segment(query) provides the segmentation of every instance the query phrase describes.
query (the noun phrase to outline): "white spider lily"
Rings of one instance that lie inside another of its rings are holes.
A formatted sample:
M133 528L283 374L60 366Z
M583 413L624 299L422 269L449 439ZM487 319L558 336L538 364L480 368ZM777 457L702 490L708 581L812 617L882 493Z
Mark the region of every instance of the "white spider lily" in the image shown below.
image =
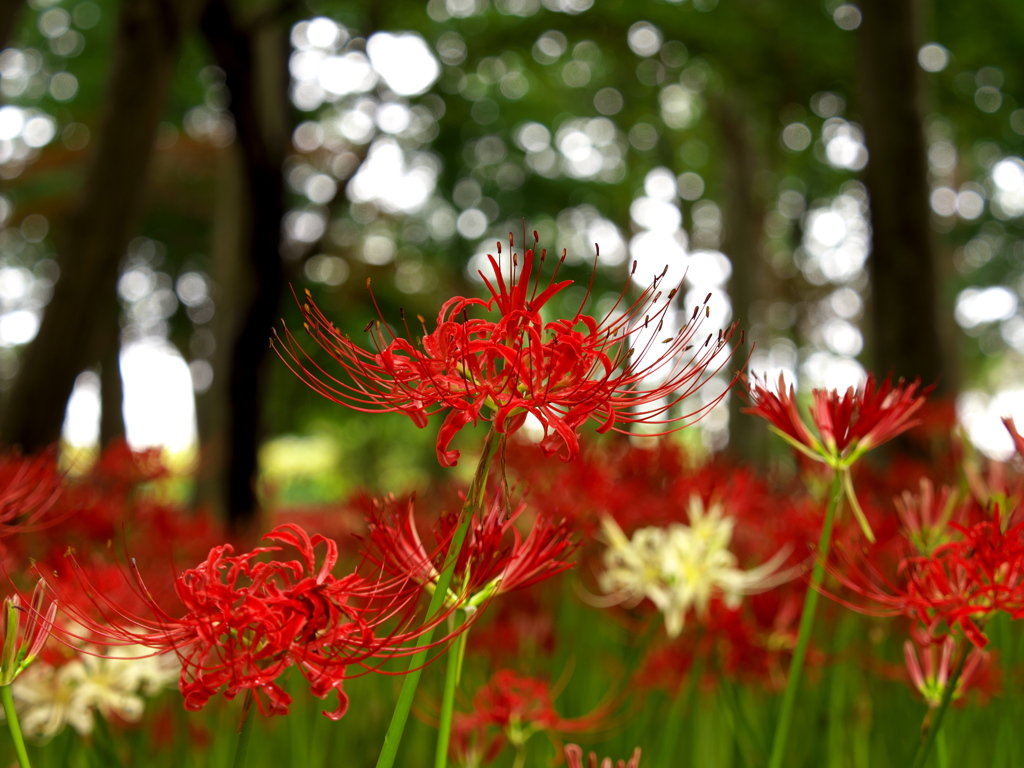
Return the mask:
M144 696L153 696L175 681L180 673L179 661L173 654L143 656L151 651L139 645L113 649L111 657L102 657L80 652L77 658L58 667L38 661L15 680L12 690L18 708L21 725L26 734L38 739L50 739L70 724L81 736L92 733L97 712L106 719L115 716L127 722L138 722L144 711Z
M667 635L677 637L683 630L687 613L693 608L700 616L706 615L711 599L717 596L730 608L738 607L743 596L769 589L793 577L790 572L777 572L788 555L788 549L782 550L761 566L745 571L737 567L737 557L728 549L736 520L725 515L722 504L716 501L706 509L697 495L691 498L689 509L690 525L672 524L665 528L649 527L638 529L630 540L610 516L603 519L602 526L608 545L603 557L605 569L599 578L599 586L617 602L636 604L646 596L664 615Z

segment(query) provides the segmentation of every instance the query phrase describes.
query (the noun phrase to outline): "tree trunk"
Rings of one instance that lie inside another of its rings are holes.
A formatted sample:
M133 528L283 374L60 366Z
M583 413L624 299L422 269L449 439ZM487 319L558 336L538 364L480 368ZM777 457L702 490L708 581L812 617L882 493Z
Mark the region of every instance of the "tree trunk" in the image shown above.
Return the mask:
M726 202L723 247L732 264L729 292L733 310L733 318L749 328L753 305L757 300L766 298L765 281L769 278L761 255L765 210L764 202L758 198L756 177L760 164L752 133L750 119L741 107L727 97L715 103L713 112L727 148L725 162L727 198ZM762 421L740 412L747 404L740 384L732 391L729 401L729 455L744 463L762 464L767 456L767 431ZM736 367L744 362L749 351L749 346L736 352ZM756 340L747 338L747 345Z
M871 282L871 323L869 345L871 367L877 374L920 379L927 383L938 382L938 388L947 395L956 391L954 372L944 350L941 328L948 319L940 317L938 306L938 284L933 238L930 226L926 153L920 104L921 88L918 62L917 3L866 0L860 4L864 16L859 32L861 90L860 102L869 160L864 176L871 207L872 251L869 263Z
M250 526L258 510L255 490L258 445L262 434L262 404L270 359L269 336L278 316L285 280L280 248L284 201L283 159L288 140L287 51L278 26L267 22L245 28L233 19L227 0L210 0L200 24L226 80L241 158L242 194L237 210L240 220L236 231L241 281L230 286L228 305L220 307L222 335L217 341L226 348L221 369L215 373L215 386L226 387L227 412L222 436L211 436L219 443L223 467L217 505L225 508L229 524L238 531Z
M101 448L105 448L112 442L125 437L125 428L123 416L123 384L120 368L120 338L119 307L115 306L108 307L103 317L97 319L94 358L99 362L100 372L100 418L99 441Z
M0 5L0 51L8 45L15 28L21 11L24 4L24 0L4 0Z
M38 335L25 352L21 373L16 380L0 422L0 442L32 452L58 441L66 407L76 376L89 364L96 324L115 297L118 266L138 218L153 146L179 44L198 0L123 0L113 52L113 63L106 100L98 129L96 146L84 183L63 232L57 234L61 245L57 259L61 275L42 320Z

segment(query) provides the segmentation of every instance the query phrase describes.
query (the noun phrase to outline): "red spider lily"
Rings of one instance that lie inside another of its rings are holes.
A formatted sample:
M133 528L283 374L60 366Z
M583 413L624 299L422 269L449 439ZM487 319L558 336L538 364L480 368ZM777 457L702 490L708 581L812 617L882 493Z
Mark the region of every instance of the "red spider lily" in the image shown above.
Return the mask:
M914 686L922 695L930 708L940 707L952 670L952 661L956 645L954 638L947 636L941 644L941 656L936 664L936 643L928 643L919 649L915 642L907 640L904 645L904 655L908 673ZM953 699L957 700L983 676L984 669L989 663L991 654L974 646L956 683ZM919 656L924 659L924 669L922 667Z
M26 458L16 451L0 456L0 537L20 532L33 531L55 524L64 517L59 514L49 514L62 491L63 478L52 455L48 453Z
M863 453L895 437L916 424L915 415L924 405L924 399L931 387L919 392L919 380L908 384L902 380L893 387L889 376L877 388L873 374L869 374L863 387L856 390L850 386L842 397L837 390L813 389L810 416L818 435L812 433L800 416L792 386L787 393L781 374L776 394L754 379L749 387L752 406L743 410L768 420L774 431L809 458L826 464L841 474L845 495L866 537L873 542L874 535L854 491L849 469Z
M635 423L660 425L673 432L700 418L724 397L725 392L687 413L672 415L668 412L698 390L710 376L722 370L730 358L734 327L704 336L701 328L708 307L696 307L687 323L655 347L678 287L662 291L664 272L626 309L625 292L601 321L579 311L571 317L544 321L541 313L553 298L572 284L572 280L555 281L557 266L547 287L540 287L540 270L547 254L542 250L536 275L534 250L527 250L521 260L513 253L505 274L499 260L489 255L492 275L481 275L491 296L487 299L453 297L441 307L434 332L428 332L422 317L423 335L414 339L396 336L385 322L368 324L375 351L365 350L337 330L309 298L301 305L307 331L339 363L347 378L337 379L314 362L286 329L280 354L292 371L322 396L361 412L404 412L422 429L431 415L450 408L437 439L437 455L442 466L454 466L461 454L448 448L453 438L467 424L490 419L500 433L513 434L531 414L544 426L543 450L571 461L579 453L578 430L589 418L600 422L598 432L627 431ZM480 311L491 313L494 319L469 316ZM637 344L635 337L645 331L647 341Z
M851 386L841 398L837 391L814 390L811 416L827 447L833 455L858 454L887 442L916 424L915 414L920 410L931 387L919 392L920 380L907 384L901 379L894 387L889 376L876 388L874 374L869 374L862 389L854 390Z
M43 604L45 600L44 590L37 584L29 609L23 608L20 596L6 597L3 602L2 629L0 656L0 686L9 686L20 673L40 654L53 626L57 606L53 602L43 613Z
M898 583L888 579L864 557L861 564L848 557L841 566L832 565L829 569L841 584L870 601L867 605L836 598L845 605L864 613L882 616L904 615L914 621L925 637L939 637L958 629L975 647L983 648L989 642L981 627L996 611L1004 611L1014 619L1024 617L1024 521L1003 532L998 509L993 519L967 527L951 524L964 538L938 546L930 556L905 557L898 567Z
M583 759L584 752L578 745L568 744L565 748L565 756L568 768L584 768ZM641 750L638 746L634 751L628 763L623 760L619 760L614 764L615 768L639 768ZM586 768L598 768L598 756L591 751ZM600 768L613 768L612 759L606 757L600 763Z
M174 588L185 612L174 616L157 603L134 567L136 593L151 618L131 614L117 601L108 600L85 579L80 569L76 579L85 586L87 600L45 578L67 615L83 629L84 635L64 630L65 636L99 645L143 645L158 653L174 651L183 663L179 685L189 710L200 709L219 691L231 700L241 691L252 690L264 714L286 714L292 699L275 681L288 667L296 666L310 684L312 693L322 698L336 690L339 702L335 711L323 713L334 720L343 716L349 702L341 687L350 665L369 666L373 658L405 655L419 649L397 648L416 636L403 631L417 593L398 582L371 582L354 573L337 579L331 572L338 558L336 542L319 535L310 536L295 524L282 524L263 537L298 550L297 560L264 560L261 556L282 551L280 546L264 546L234 557L231 545L214 546L203 563L178 575ZM383 624L397 618L400 627L385 635L376 634Z
M473 697L471 713L456 713L453 723L453 746L476 744L472 751L496 756L503 738L520 750L532 735L538 732L554 735L595 730L608 720L609 707L600 707L591 714L577 718L563 718L556 712L550 685L546 681L520 674L513 670L506 669L497 671L488 683L479 689ZM486 739L491 728L498 729L501 735L496 739ZM485 744L487 748L483 751L478 747Z
M963 510L958 505L958 493L950 486L943 486L938 496L930 479L922 478L920 482L920 490L917 495L906 490L893 500L904 529L904 535L915 547L919 554L930 555L936 547L948 541L953 531L948 527L955 514Z
M568 558L579 545L572 539L575 527L568 518L556 518L545 510L539 511L525 539L515 524L526 508L523 502L509 510L503 497L498 495L483 516L473 515L464 544L459 552L447 601L449 606L474 609L493 596L530 586L560 573L574 565ZM411 578L431 591L439 576L448 545L459 523L459 515L448 513L441 516L434 527L439 546L428 554L416 526L413 497L400 502L390 495L382 501L373 500L369 505L369 532L364 553L367 559L398 577Z
M749 388L752 406L744 410L767 420L782 437L811 458L838 468L849 466L866 451L890 440L918 423L915 417L931 387L921 390L919 380L908 384L901 380L894 387L889 376L877 387L873 374L869 374L863 387L855 390L851 387L841 396L837 390L813 389L810 416L818 435L813 434L800 416L792 386L787 390L780 374L777 393L769 390L766 385L753 380Z

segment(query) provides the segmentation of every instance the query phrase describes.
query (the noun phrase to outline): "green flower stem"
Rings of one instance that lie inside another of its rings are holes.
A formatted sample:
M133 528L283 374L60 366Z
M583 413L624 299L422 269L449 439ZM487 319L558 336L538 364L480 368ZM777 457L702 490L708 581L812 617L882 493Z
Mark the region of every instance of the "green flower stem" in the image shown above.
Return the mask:
M440 612L451 582L457 559L468 531L473 510L482 506L491 461L497 444L496 433L492 426L488 433L466 502L461 512L459 524L454 534L435 588L432 593L427 612L427 621L433 621ZM375 768L393 768L397 753L424 666L427 662L429 649L423 649L411 657L409 667L377 762ZM433 628L424 632L421 642L428 646L433 636Z
M441 708L435 759L435 768L447 768L447 755L453 716L454 698L460 676L469 629L465 629L459 634L447 659L447 667ZM454 618L454 628L456 632L462 624L462 611L456 611Z
M813 570L802 613L797 643L794 653L774 735L768 768L783 768L786 748L792 723L795 703L807 650L812 632L819 596L819 589L824 580L825 564L829 553L836 512L844 493L843 474L840 470L835 470Z
M950 768L948 750L945 731L940 731L936 737L936 744L935 749L938 768Z
M762 762L764 749L743 708L736 684L732 680L722 680L719 688L733 721L733 728L737 744L737 751L744 766L756 766Z
M254 700L254 695L251 688L246 691L243 702L236 749L232 764L233 768L244 768L251 741L252 728L255 718L252 713Z
M22 768L30 768L30 763L15 708L10 685L0 686L0 694L6 719L19 763Z
M681 688L677 690L667 719L667 726L663 730L662 741L659 752L659 763L666 768L679 765L681 761L676 759L680 738L683 728L683 720L688 716L692 718L695 707L697 693L700 679L703 673L704 659L697 655L691 665L685 689Z
M926 715L923 727L924 737L917 748L911 768L923 768L926 764L931 751L939 734L945 714L954 696L957 685L970 653L966 647L953 673L946 684L940 705L937 710L930 710Z

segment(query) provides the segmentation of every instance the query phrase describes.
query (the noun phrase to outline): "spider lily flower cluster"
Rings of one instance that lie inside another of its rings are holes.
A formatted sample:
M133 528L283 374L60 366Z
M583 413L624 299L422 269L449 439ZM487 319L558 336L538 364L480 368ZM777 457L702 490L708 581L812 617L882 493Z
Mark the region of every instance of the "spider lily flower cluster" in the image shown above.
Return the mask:
M726 515L722 503L714 502L706 510L700 496L693 495L689 507L689 524L672 524L665 528L647 527L636 530L630 540L611 517L603 517L602 528L607 544L603 557L604 569L599 578L599 586L616 602L637 602L646 596L664 615L666 631L669 637L676 637L682 632L687 614L694 609L699 617L706 616L712 598L720 597L727 608L734 609L739 606L743 596L767 590L792 576L778 571L790 553L784 549L759 567L745 571L739 568L737 558L729 549L735 520Z
M523 536L515 525L527 506L524 502L509 508L501 495L497 495L483 514L473 514L466 539L456 559L454 580L445 597L446 606L472 612L494 596L530 586L564 571L574 564L569 558L579 545L573 539L574 527L571 520L553 515L543 507L537 514L527 535ZM368 560L382 567L397 578L412 578L430 592L434 592L445 555L459 519L456 513L444 513L438 519L434 532L439 546L429 552L422 542L416 523L413 498L401 502L390 496L383 500L371 502L368 512L369 533L364 554Z
M771 429L804 455L812 460L824 463L842 475L846 496L867 538L873 542L874 535L853 490L850 468L864 453L889 441L918 423L915 417L923 406L930 388L921 389L919 380L908 384L901 380L894 385L889 376L878 386L873 375L869 374L863 386L856 389L850 386L842 396L837 390L813 389L810 413L813 430L806 424L799 411L793 386L787 388L781 374L775 392L753 378L748 386L752 406L744 410L767 420Z
M1024 618L1024 522L1019 522L1004 531L1002 517L997 509L994 517L967 527L952 522L951 526L961 537L939 546L930 554L906 557L900 562L895 581L885 575L866 558L845 557L841 564L833 564L830 569L839 583L863 599L856 601L837 598L859 612L882 616L904 616L910 619L921 636L940 640L954 631L978 648L984 648L989 641L982 628L996 612L1005 612L1013 619Z
M322 699L335 692L339 702L334 710L323 713L334 720L344 716L349 702L342 686L351 665L377 666L379 659L411 652L398 647L417 636L402 626L415 604L416 592L406 587L406 580L372 581L353 573L339 578L331 574L339 556L336 542L320 535L310 536L297 525L285 523L262 538L298 550L297 560L262 559L281 550L282 546L266 546L235 556L231 545L214 546L204 563L183 572L175 581L175 590L184 612L176 616L156 601L134 568L136 593L148 610L148 616L130 615L123 607L104 599L80 571L77 578L86 583L88 600L77 598L57 580L43 579L61 601L64 612L82 629L62 630L67 637L109 646L143 646L151 654L175 652L181 663L179 686L189 710L201 709L219 691L229 699L244 691L254 691L259 709L266 714L287 714L292 697L275 681L287 668L296 667L307 680L312 693ZM398 629L380 635L377 631L397 618Z
M486 761L491 762L499 753L505 741L517 750L522 750L528 740L535 734L541 732L553 737L563 734L595 731L608 720L609 712L608 707L599 707L593 712L582 717L568 718L559 715L554 704L555 697L548 681L520 674L514 670L503 669L494 673L490 680L476 691L472 699L472 712L457 713L453 728L453 755L465 765L479 764L481 758L490 757ZM491 730L497 730L497 735L487 738Z
M709 312L706 301L677 332L663 328L679 286L662 287L667 269L631 304L623 293L602 320L583 313L583 305L573 316L545 321L543 314L555 297L572 285L572 280L555 280L565 257L564 251L546 287L540 285L546 251L526 250L521 259L514 253L502 263L500 242L497 257L488 256L491 274L480 273L490 294L488 299L455 297L443 304L432 332L421 317L422 335L414 338L406 324L406 336L398 336L384 320L369 323L374 350L366 350L338 331L308 297L301 305L306 329L341 367L341 379L316 364L287 330L278 350L289 367L317 393L359 411L406 413L418 427L425 427L430 415L449 410L438 434L437 453L441 465L454 466L461 454L449 445L459 430L482 419L492 421L499 434L512 434L532 415L544 429L543 449L571 461L579 452L578 429L591 418L599 423L598 432L629 431L631 424L645 423L662 433L679 429L701 417L724 397L724 393L684 414L671 412L729 363L736 326L706 334L702 324Z

